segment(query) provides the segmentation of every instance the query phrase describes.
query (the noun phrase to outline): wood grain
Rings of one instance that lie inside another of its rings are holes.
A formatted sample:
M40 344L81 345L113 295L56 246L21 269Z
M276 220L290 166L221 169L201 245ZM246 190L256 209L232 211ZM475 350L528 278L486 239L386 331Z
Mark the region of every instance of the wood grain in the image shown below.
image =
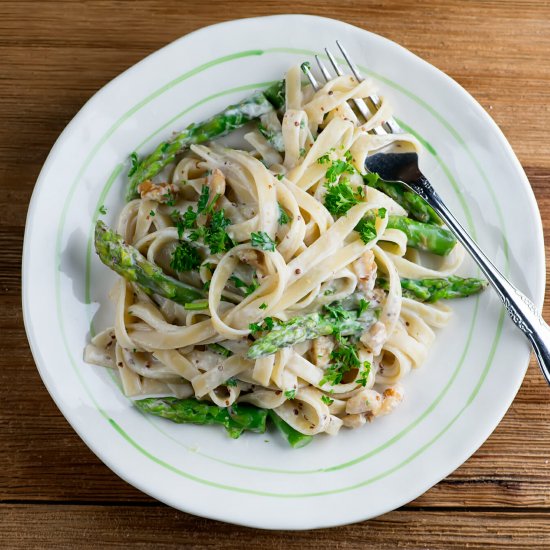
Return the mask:
M154 548L158 550L172 547L176 539L180 547L203 548L224 548L234 550L245 548L283 550L289 548L315 549L322 548L350 549L367 548L389 549L402 548L411 549L425 547L423 541L429 536L429 547L441 549L464 548L481 549L502 548L519 549L546 549L545 541L550 535L550 526L546 513L533 511L519 512L463 512L450 518L447 511L398 511L371 521L345 527L301 532L256 530L194 517L178 511L157 506L144 507L79 505L51 506L0 505L0 512L8 527L6 534L13 549L34 547L64 549L120 546L131 542L133 549ZM136 532L137 518L144 526ZM35 516L40 516L40 523L33 521Z
M300 533L256 531L198 518L166 508L120 480L91 453L60 414L40 380L25 338L20 301L20 263L26 212L36 177L57 136L90 96L119 73L163 45L195 29L227 19L278 13L311 13L338 18L393 39L442 69L467 89L491 114L505 133L526 170L541 210L546 242L550 243L550 140L547 129L550 123L550 2L544 1L489 1L451 2L435 0L412 3L408 1L272 1L230 3L218 0L203 3L174 1L120 2L107 0L99 2L0 2L0 251L0 383L3 390L0 402L0 540L6 548L82 548L99 545L168 548L185 544L193 547L274 548L332 546L342 548L464 548L546 548L550 546L550 393L533 362L515 402L493 435L462 467L405 508L368 522L334 529ZM544 313L550 318L550 301L547 297Z

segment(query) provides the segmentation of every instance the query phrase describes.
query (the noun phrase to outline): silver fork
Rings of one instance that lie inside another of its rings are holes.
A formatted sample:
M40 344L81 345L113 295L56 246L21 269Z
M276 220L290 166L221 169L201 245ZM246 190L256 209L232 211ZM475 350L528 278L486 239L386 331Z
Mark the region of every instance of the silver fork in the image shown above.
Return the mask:
M511 283L505 277L489 259L445 205L441 198L419 168L418 156L416 152L385 152L381 151L367 157L365 169L379 174L382 179L398 182L421 197L430 205L474 259L501 299L512 321L530 341L545 379L550 385L550 329L533 303ZM367 121L381 105L380 98L371 94L366 102L362 99L353 99L354 105ZM372 131L378 135L402 132L402 128L391 118ZM363 77L342 45L335 41L343 57L357 81L362 81ZM329 50L324 49L336 75L344 74L336 59ZM333 78L330 72L317 55L316 60L322 75L326 82ZM318 90L320 86L306 63L302 68L314 89Z

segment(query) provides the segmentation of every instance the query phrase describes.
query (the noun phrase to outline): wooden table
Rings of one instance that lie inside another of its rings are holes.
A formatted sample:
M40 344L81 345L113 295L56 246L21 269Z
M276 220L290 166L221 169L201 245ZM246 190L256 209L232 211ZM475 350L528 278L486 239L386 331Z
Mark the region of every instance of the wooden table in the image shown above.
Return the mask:
M285 12L310 13L339 18L397 41L458 80L490 112L510 141L526 171L541 209L547 243L550 226L550 4L546 1L520 2L375 1L255 2L205 1L109 2L1 2L0 7L0 423L0 546L8 548L102 547L108 545L163 548L178 545L263 548L311 547L434 548L466 547L495 548L550 548L550 392L533 361L515 402L493 435L467 463L414 502L378 519L346 527L310 532L271 532L242 528L191 516L166 507L123 482L93 455L62 417L41 382L28 347L23 325L20 298L20 259L27 206L40 169L58 134L94 92L122 71L165 44L190 31L225 19ZM550 318L550 303L546 302L546 315Z

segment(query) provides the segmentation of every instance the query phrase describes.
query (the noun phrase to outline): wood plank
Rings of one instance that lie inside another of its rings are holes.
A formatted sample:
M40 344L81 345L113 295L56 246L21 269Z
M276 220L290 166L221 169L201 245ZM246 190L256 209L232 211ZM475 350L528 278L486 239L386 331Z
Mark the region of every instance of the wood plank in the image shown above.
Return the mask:
M402 510L390 513L373 520L349 526L311 531L272 531L244 528L210 520L198 518L161 506L77 506L71 505L51 506L37 505L32 507L0 504L0 513L6 524L4 535L10 549L37 547L43 549L121 547L166 549L176 547L242 549L242 548L283 550L289 548L313 549L322 548L352 549L357 548L389 549L402 548L436 548L440 549L469 548L546 549L550 541L550 515L546 512L505 512L422 511ZM136 517L143 527L136 529Z
M0 403L0 504L0 540L9 548L70 548L102 545L169 548L185 544L195 547L282 547L393 548L550 548L550 465L549 390L533 361L514 404L489 440L462 467L404 509L365 523L343 528L302 533L257 531L197 518L164 507L120 480L87 449L58 411L41 382L27 345L20 306L20 262L24 224L29 200L43 162L60 132L93 93L135 62L185 33L225 19L287 12L315 14L339 18L395 40L446 72L464 86L490 113L503 130L526 169L541 211L547 248L550 254L550 156L548 150L550 67L550 3L546 1L488 1L453 2L430 0L415 4L402 0L368 2L319 0L315 1L243 0L227 9L227 0L194 3L192 11L176 0L129 2L101 1L85 2L4 1L0 5L0 179L0 383L4 389ZM550 318L550 296L546 296L545 313Z

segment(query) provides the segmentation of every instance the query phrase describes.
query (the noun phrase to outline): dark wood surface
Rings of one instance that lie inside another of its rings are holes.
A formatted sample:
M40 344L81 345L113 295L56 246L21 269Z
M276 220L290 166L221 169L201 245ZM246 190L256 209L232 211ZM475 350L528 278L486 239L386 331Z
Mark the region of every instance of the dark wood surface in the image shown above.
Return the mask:
M244 548L285 548L289 547L382 548L549 548L550 540L550 394L534 362L511 409L488 441L458 470L408 506L374 520L335 529L297 533L259 531L196 518L161 505L119 479L91 453L60 414L40 380L24 332L20 299L20 262L26 211L37 175L56 137L92 94L119 73L159 47L195 29L227 19L276 13L311 13L338 18L391 38L436 65L463 85L488 110L506 134L530 178L541 211L547 243L550 220L550 10L549 2L356 1L224 1L190 2L166 0L155 2L0 2L0 388L0 546L8 548L64 548L118 546L169 548L174 546ZM545 311L550 318L548 300Z

